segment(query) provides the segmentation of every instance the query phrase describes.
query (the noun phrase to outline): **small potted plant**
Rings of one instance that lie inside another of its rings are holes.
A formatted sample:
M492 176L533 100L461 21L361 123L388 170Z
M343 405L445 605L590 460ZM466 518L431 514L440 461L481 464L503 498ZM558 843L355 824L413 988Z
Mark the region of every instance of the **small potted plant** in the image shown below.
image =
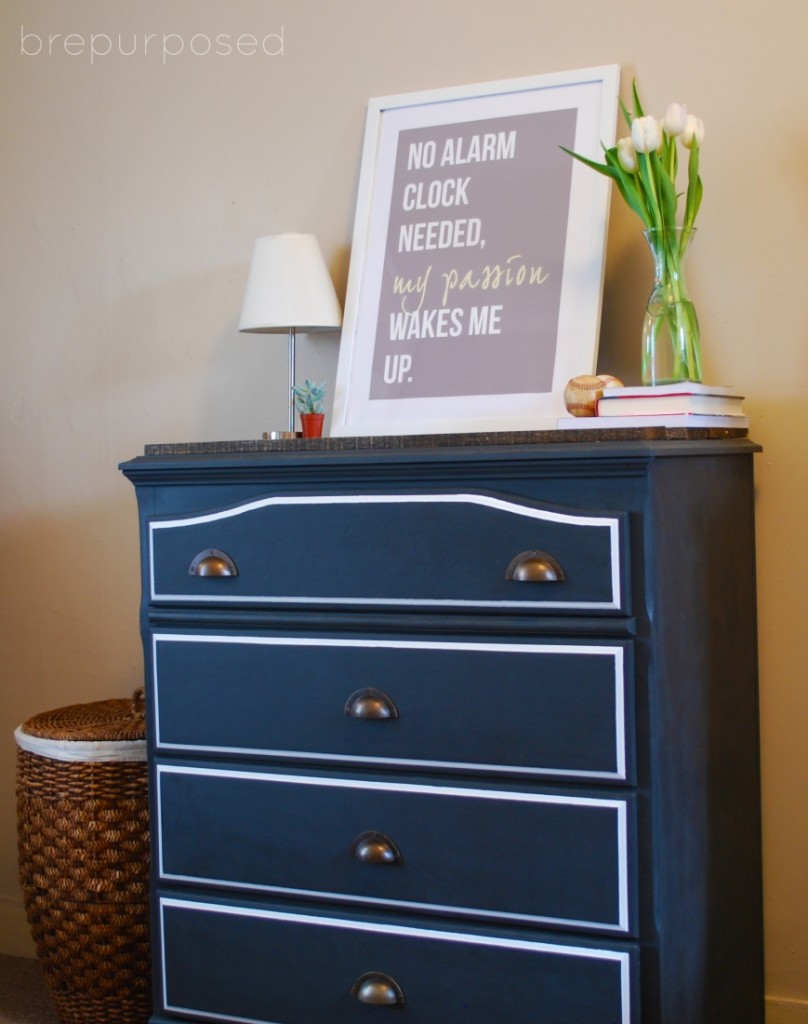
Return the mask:
M300 415L303 437L322 437L324 414L325 382L317 385L307 378L304 383L293 387L296 408Z

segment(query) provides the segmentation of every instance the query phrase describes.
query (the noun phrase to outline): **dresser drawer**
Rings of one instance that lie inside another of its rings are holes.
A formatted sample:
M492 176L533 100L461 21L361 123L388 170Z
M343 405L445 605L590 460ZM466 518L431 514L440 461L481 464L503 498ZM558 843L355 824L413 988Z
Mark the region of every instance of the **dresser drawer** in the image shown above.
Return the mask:
M543 507L527 501L480 493L273 496L223 510L181 518L150 518L148 526L150 600L154 602L245 603L352 606L441 606L518 608L618 613L626 610L624 514L593 513Z
M211 902L193 902L163 897L159 909L164 969L161 998L165 1011L223 1021L241 1020L264 1024L359 1024L389 1011L394 1018L425 1024L495 1024L635 1024L639 1017L633 996L637 949L630 945L592 945L541 941L525 933L490 933L472 929L424 928L388 921L292 912L285 908L237 907ZM376 998L376 1006L362 1001Z
M631 647L628 641L605 644L501 643L159 633L151 639L157 749L211 753L250 752L272 757L350 763L567 776L624 782L631 773L627 747Z
M280 894L343 900L580 928L628 932L631 924L630 875L633 871L633 795L618 799L405 781L158 765L159 870L162 879L248 888Z

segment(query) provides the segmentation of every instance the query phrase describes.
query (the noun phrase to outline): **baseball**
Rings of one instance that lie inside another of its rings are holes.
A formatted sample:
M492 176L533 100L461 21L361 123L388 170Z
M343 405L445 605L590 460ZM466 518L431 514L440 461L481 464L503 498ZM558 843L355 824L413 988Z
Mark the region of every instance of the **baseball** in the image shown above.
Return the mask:
M567 385L564 392L564 399L567 410L573 417L593 417L597 415L597 402L606 387L617 387L622 386L622 381L611 375L582 375L572 378Z
M599 377L592 375L579 375L569 381L564 392L564 399L567 410L574 417L594 417L596 413L596 406L598 398L602 395L604 384Z

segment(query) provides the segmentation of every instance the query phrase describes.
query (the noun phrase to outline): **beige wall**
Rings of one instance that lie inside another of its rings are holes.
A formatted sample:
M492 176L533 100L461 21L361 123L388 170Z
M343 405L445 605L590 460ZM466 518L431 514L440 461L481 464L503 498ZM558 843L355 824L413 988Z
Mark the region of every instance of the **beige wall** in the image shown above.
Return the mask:
M16 878L13 727L44 708L129 693L140 681L135 495L115 467L150 442L254 437L284 421L284 340L237 334L236 325L253 238L284 229L316 232L344 294L366 103L373 96L610 63L623 66L623 97L636 73L648 106L660 113L668 99L686 100L708 125L702 163L706 194L690 275L703 326L707 378L741 386L763 454L757 460L768 991L774 1020L808 1020L808 743L808 677L804 647L808 542L806 538L808 326L805 277L808 266L808 99L803 56L808 20L802 0L682 0L677 5L596 0L461 0L218 2L213 0L57 5L41 0L6 0L0 12L0 181L2 185L1 530L0 833L0 950L29 952ZM637 224L618 200L612 210L600 366L637 382L638 335L651 272ZM142 54L144 34L264 35L283 29L284 55L179 56L163 62L158 49ZM107 33L128 50L136 33L141 50L91 59L87 53L21 54L21 29L38 35ZM338 336L328 335L300 344L300 374L334 379Z

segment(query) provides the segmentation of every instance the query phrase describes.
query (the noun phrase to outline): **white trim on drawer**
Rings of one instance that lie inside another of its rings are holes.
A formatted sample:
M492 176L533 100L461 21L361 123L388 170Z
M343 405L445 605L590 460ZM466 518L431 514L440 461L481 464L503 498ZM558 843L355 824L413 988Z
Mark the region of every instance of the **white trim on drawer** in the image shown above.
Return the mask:
M419 910L459 913L468 916L607 931L628 935L630 929L628 803L627 799L561 796L540 793L417 783L291 775L282 773L157 764L157 788L158 869L160 879L275 893L290 896L326 898ZM587 807L613 811L615 815L617 844L618 921L614 922L569 919L547 916L491 911L473 907L446 906L412 901L357 896L353 894L300 889L165 872L163 861L163 825L161 780L163 775L190 775L200 777L259 781L268 783L340 789L370 790L375 792L404 793L518 803Z
M620 538L619 521L616 517L576 515L525 506L486 495L470 493L447 494L426 494L274 496L245 503L229 509L171 520L150 520L148 526L150 599L154 601L176 601L200 603L262 603L325 604L339 606L368 604L403 607L425 606L436 607L558 608L600 611L621 609ZM268 506L350 504L393 504L397 503L475 504L529 518L586 527L595 527L608 530L610 539L611 599L606 601L526 600L519 601L415 598L341 597L322 597L277 595L228 595L204 593L161 593L157 591L155 576L154 531L203 524L237 516Z
M444 768L542 776L556 776L624 782L627 778L625 701L625 666L624 647L616 645L550 644L525 644L435 641L338 639L311 637L267 637L201 634L156 633L152 637L152 672L156 699L154 703L155 743L159 750L197 751L201 753L256 755L358 764ZM572 770L563 768L505 765L437 760L335 754L324 751L311 751L174 743L164 741L161 731L157 645L162 642L248 644L274 646L352 647L497 652L524 654L579 654L610 657L614 659L615 755L615 772Z
M629 951L569 945L533 940L464 932L444 931L437 928L415 927L387 922L382 926L378 923L261 908L239 907L161 896L159 902L162 968L161 974L163 1007L167 1011L219 1020L238 1021L242 1024L272 1024L261 1019L227 1016L172 1004L168 999L165 929L165 909L176 909L285 922L307 924L318 927L377 933L418 939L496 948L611 962L619 967L622 1011L620 1024L631 1024L631 955Z

